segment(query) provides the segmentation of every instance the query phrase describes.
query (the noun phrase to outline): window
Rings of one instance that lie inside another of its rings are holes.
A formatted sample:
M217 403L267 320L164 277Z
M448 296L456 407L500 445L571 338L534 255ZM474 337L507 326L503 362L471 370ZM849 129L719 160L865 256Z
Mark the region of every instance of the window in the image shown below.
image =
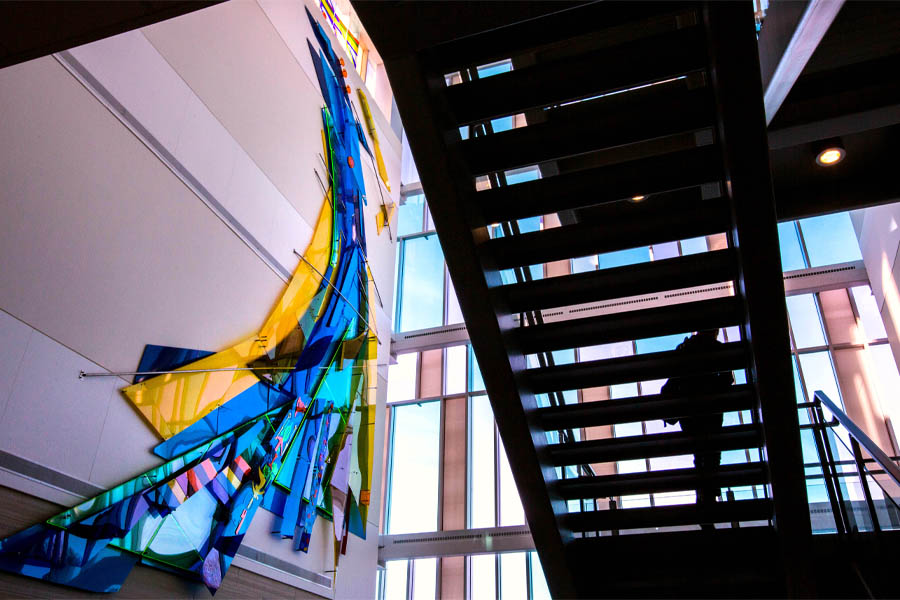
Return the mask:
M396 534L438 530L438 492L440 437L440 401L432 401L418 404L392 405L391 443L386 528L388 534Z
M861 256L856 235L848 212L843 212L779 223L778 227L779 241L783 271L789 271L861 260Z
M536 552L517 552L468 556L468 600L549 600L550 596L546 581Z

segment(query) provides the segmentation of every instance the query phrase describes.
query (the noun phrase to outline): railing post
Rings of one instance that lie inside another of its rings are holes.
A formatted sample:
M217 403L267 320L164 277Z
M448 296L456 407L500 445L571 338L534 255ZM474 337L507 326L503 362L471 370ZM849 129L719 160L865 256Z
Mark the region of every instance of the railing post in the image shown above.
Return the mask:
M865 467L859 443L854 436L850 436L851 444L858 473L860 478L861 484L866 502L872 522L873 531L880 532L881 530L876 510L866 476Z
M838 535L842 535L848 532L847 524L844 518L843 505L838 501L837 492L837 484L833 461L830 460L831 454L827 447L824 435L825 422L819 401L816 398L813 413L814 426L812 431L822 469L823 479L829 499L836 528Z

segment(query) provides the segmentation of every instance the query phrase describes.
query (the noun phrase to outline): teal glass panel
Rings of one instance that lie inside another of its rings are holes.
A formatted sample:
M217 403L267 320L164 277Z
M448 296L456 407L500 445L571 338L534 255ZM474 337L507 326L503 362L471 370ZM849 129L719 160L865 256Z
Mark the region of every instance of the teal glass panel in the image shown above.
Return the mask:
M800 244L796 222L794 221L782 222L778 224L778 232L782 266L782 271L789 271L803 269L807 267Z
M811 267L815 267L858 260L862 260L856 235L848 212L837 213L799 220Z
M398 212L398 227L397 236L403 236L423 232L425 197L423 193L409 195L401 199L401 203Z
M443 324L444 280L444 267L443 256L437 236L433 234L402 240L402 269L400 285L400 331L409 331L439 326Z

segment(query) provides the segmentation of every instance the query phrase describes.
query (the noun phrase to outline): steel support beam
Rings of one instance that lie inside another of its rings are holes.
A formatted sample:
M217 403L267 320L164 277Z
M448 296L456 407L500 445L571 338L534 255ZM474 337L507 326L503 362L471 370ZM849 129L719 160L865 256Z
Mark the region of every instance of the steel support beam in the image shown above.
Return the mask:
M539 457L545 452L547 438L535 422L536 400L529 392L519 393L519 377L526 367L524 354L508 350L506 338L516 326L511 312L490 302L490 288L501 285L499 270L484 263L476 245L487 240L487 229L481 223L470 200L472 180L455 152L448 148L445 132L454 130L454 124L443 120L438 91L444 82L439 74L428 79L418 54L385 60L385 64L404 123L440 241L485 383L529 526L553 597L570 598L575 596L573 578L565 559L564 544L570 535L561 529L558 516L566 511L565 503L560 497L551 497L545 481L556 479L552 466L542 467Z
M792 565L787 571L789 593L793 596L805 596L811 592L808 558L811 536L797 409L792 391L793 379L787 321L772 182L769 165L765 115L754 26L751 3L729 3L709 2L704 13L710 39L710 64L719 113L718 134L724 157L727 195L731 198L735 226L730 235L736 250L742 257L738 283L746 303L746 320L743 329L744 338L752 342L753 365L748 378L757 388L771 478L776 525L784 563Z
M843 5L844 0L810 0L804 4L797 2L772 2L759 38L759 47L762 81L764 89L766 124L771 122Z
M0 3L0 67L6 67L156 23L217 4L223 0L185 0L65 1L5 1Z

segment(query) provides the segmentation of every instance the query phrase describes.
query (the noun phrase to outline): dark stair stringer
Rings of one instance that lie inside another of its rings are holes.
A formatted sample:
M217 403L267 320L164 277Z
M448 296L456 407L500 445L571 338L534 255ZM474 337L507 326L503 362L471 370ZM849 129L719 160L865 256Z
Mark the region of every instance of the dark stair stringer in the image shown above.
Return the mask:
M553 596L774 596L809 593L807 554L810 536L780 266L752 13L748 3L504 3L502 9L486 3L353 3L384 60L528 521ZM725 232L729 246L705 253L534 280L527 266ZM553 351L737 325L741 338L709 353L663 352L555 365ZM695 398L652 396L564 405L561 391L743 369L749 383ZM680 430L630 438L582 439L591 427L736 411L750 413L752 421L709 436L704 443ZM628 460L691 454L702 445L707 449L761 451L755 461L710 472L688 468L619 475L589 467ZM607 498L695 489L709 478L721 486L764 486L765 497L714 503L605 509ZM657 293L680 303L551 322L549 309ZM559 214L562 227L520 234L517 219ZM532 165L540 167L541 179L508 186L506 170ZM523 114L526 126L495 133L490 119ZM510 58L512 71L480 79L478 66ZM576 464L578 478L560 478L556 468ZM722 557L728 547L744 562L736 567ZM491 239L490 224L499 224L504 236ZM724 527L709 532L698 527L713 521ZM590 500L571 513L567 501ZM690 567L705 573L701 580L688 575ZM472 19L492 24L479 32ZM515 278L503 277L501 269L514 269Z

